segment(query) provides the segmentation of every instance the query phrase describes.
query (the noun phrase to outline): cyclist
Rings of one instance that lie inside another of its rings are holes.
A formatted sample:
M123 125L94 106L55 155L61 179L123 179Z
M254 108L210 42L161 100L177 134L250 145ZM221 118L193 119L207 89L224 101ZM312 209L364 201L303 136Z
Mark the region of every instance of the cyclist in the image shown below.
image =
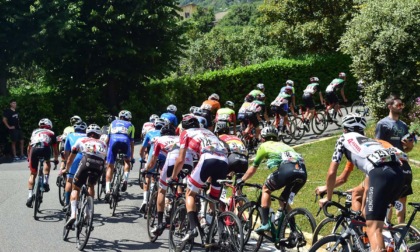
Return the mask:
M149 131L154 130L154 121L159 118L159 116L155 114L153 114L149 117L149 121L144 123L142 127L141 136L141 138L142 142L145 136Z
M79 116L75 115L70 118L70 126L68 126L64 129L62 134L60 138L61 140L61 142L59 144L59 153L63 154L62 155L62 162L60 166L60 169L64 169L67 158L64 154L64 152L65 142L68 134L74 132L74 126L77 122L78 123L82 122L82 120Z
M46 193L50 191L49 182L49 175L51 166L50 162L51 152L51 147L52 147L54 158L54 163L58 165L58 148L57 139L55 133L51 130L53 126L51 121L47 118L45 118L40 120L38 124L39 128L34 130L32 133L30 142L27 149L30 173L28 184L29 193L28 198L26 204L27 207L32 207L33 186L34 184L38 169L39 159L42 158L44 159L44 183L43 187Z
M72 166L73 162L77 156L81 154L82 156L80 163L74 176L73 190L72 190L70 202L71 208L71 214L69 219L66 224L67 227L71 227L76 220L77 210L77 203L79 199L79 192L81 187L88 182L88 192L91 197L94 198L94 186L104 170L105 163L104 163L107 152L107 144L99 139L101 135L101 128L95 124L90 124L86 130L86 137L80 138L78 139L72 148L71 153L68 159L68 167ZM86 209L87 213L90 214L90 209ZM66 172L68 172L69 168L66 168Z
M222 142L209 130L203 128L199 128L199 123L196 117L188 115L182 118L182 126L184 130L180 136L180 146L179 155L175 163L174 171L171 178L172 180L176 179L178 174L185 162L188 150L195 154L199 155L199 161L192 173L188 178L188 189L186 193L186 203L187 213L190 225L190 229L186 235L182 238L183 242L198 235L196 228L199 224L195 201L195 197L207 180L211 177L210 197L216 199L220 198L221 186L216 180L226 178L228 171L227 151Z
M234 109L234 103L231 101L226 101L225 105L226 107L225 108L221 108L217 111L215 121L216 126L215 129L215 133L220 128L224 127L226 124L228 128L232 126L233 126L235 136L236 134L236 117Z
M200 127L204 128L208 128L208 126L207 119L202 115L205 115L205 112L199 107L194 107L194 109L192 113L198 120L200 123ZM182 128L182 123L181 126Z
M175 127L178 125L178 120L175 114L177 110L177 107L174 105L172 104L167 107L167 112L162 114L159 118L166 119Z
M262 120L261 116L263 116L265 121L269 122L269 119L266 108L265 102L265 95L263 94L258 94L256 100L254 100L246 110L245 114L250 123L248 123L246 130L245 128L245 133L251 131L253 126L254 127L256 132L255 136L257 141L259 141L259 137L261 132Z
M293 88L292 89L292 93L291 95L292 99L288 101L291 108L293 115L294 113L294 109L296 106L295 100L295 96L294 81L290 80L287 80L285 84L287 85L285 86L284 86L280 89L279 96L282 93L284 93L286 88L289 87Z
M278 169L268 176L263 186L261 205L262 209L262 224L258 229L254 230L259 233L269 230L270 228L268 221L271 202L271 193L284 187L284 189L281 195L280 207L285 208L285 202L290 201L286 208L289 212L291 209L290 205L296 195L306 182L307 176L306 169L303 158L291 147L283 143L277 141L277 129L272 126L268 126L263 129L262 133L262 137L265 141L258 149L254 160L252 166L249 167L246 173L238 183L238 184L243 183L252 177L257 170L263 159L267 159L267 167L270 169L274 168Z
M246 111L250 106L252 102L254 99L254 97L250 95L247 95L244 100L244 102L241 106L238 112L237 119L240 123L241 129L241 131L245 130L245 129L248 124L248 120L246 117Z
M160 137L160 131L162 127L166 125L166 121L161 118L159 118L154 121L154 125L155 129L148 132L145 137L143 141L143 143L140 149L140 162L145 162L145 158L146 150L148 151L148 158L146 167L149 165L152 159L152 156L154 148L154 144L157 138ZM145 177L145 182L143 186L143 202L140 208L140 212L144 214L145 214L146 207L149 199L149 190L150 186L149 185L151 180L150 175L149 175ZM156 170L155 166L152 172L153 172L157 171ZM158 172L159 171L161 167L158 167ZM163 157L162 157L158 159L163 159ZM163 165L163 162L161 162L161 165Z
M263 83L259 83L255 86L257 87L248 94L248 95L252 96L255 100L257 97L257 95L264 94L265 90L265 87Z
M304 114L305 123L308 131L309 129L309 123L312 118L314 115L315 109L315 105L313 97L316 92L319 92L319 96L321 104L325 103L324 102L323 96L321 90L320 91L319 78L317 77L311 77L310 80L310 84L308 84L306 88L302 97L302 99L306 108L306 110Z
M74 132L69 134L66 139L64 150L65 152L65 157L67 160L69 156L72 148L75 144L78 139L84 137L86 137L86 130L87 126L85 122L78 122L73 126L74 128ZM71 167L67 165L67 166L71 168L67 169L69 172L67 175L67 179L65 189L65 205L63 209L66 209L70 201L70 197L72 186L73 178L81 159L82 159L82 155L80 152L80 155L77 155L73 162ZM64 172L66 171L66 167L60 171Z
M390 148L385 148L378 142L363 135L364 129L366 126L366 121L364 117L358 114L354 113L343 116L342 124L344 133L339 138L335 146L335 150L332 156L332 160L327 175L327 198L320 199L320 207L326 202L331 200L333 191L335 185L337 170L343 155L359 169L365 173L369 178L367 197L365 208L365 213L367 232L371 246L371 251L382 251L385 249L382 231L388 205L399 197L402 189L401 182L404 176L400 166L400 159L407 159L406 154L400 150L394 147Z
M134 142L135 127L131 122L132 116L131 112L127 110L123 110L119 112L118 119L114 120L111 124L109 129L108 146L106 162L107 163L106 184L106 191L105 200L108 202L110 198L111 183L113 175L114 170L114 166L117 154L120 152L124 154L124 171L123 184L121 188L122 192L126 192L130 168L130 161L133 162Z
M202 116L206 118L208 126L209 131L213 131L213 118L217 111L221 107L219 101L220 99L218 94L214 93L208 97L208 99L203 102L200 108L204 111L203 112Z
M334 113L332 116L327 113L329 121L334 120L335 120L335 116L338 109L339 109L338 98L337 94L335 92L339 90L340 90L340 92L341 96L346 104L347 100L347 99L344 92L344 87L346 79L346 75L344 72L340 72L338 78L333 79L331 83L327 86L326 91L326 97L327 105L326 110L330 112L330 109L334 109Z
M284 120L281 131L284 132L289 121L288 119L288 115L289 105L291 97L293 91L291 86L286 86L283 90L270 105L271 110L275 116L274 127L279 128L280 124L280 117L284 117Z

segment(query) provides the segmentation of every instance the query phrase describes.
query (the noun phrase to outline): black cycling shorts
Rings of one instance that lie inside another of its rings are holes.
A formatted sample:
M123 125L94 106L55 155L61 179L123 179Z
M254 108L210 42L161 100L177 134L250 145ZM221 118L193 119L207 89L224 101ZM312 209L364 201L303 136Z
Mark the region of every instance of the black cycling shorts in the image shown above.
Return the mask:
M279 165L278 170L269 175L266 180L264 185L271 191L275 191L285 187L279 198L283 201L287 201L291 193L297 194L299 190L303 187L306 182L307 178L306 168L303 163L294 163L284 162Z
M287 111L286 108L288 107L287 104L282 104L281 106L277 106L271 105L270 110L271 108L272 113L277 114L278 114L283 117L287 115Z
M50 160L51 154L51 148L49 147L33 147L30 152L29 163L29 167L32 174L36 174L37 172L38 167L40 158L42 158L46 161Z
M387 209L389 204L394 202L400 197L402 189L402 183L404 176L401 168L397 164L393 165L386 164L375 168L369 172L369 184L367 188L367 196L365 208L366 220L374 220L383 221L386 215Z
M302 96L303 103L304 101L305 108L307 108L311 110L315 108L315 104L313 98L314 97L310 94L307 93Z
M102 174L102 173L104 169L104 164L105 164L104 160L98 157L91 155L83 155L82 159L79 164L78 168L74 176L73 182L76 186L80 188L81 187L88 181L90 186L91 185L95 185L98 180Z
M248 112L248 110L245 114L246 119L250 120L249 121L253 126L255 128L259 126L259 122L257 116L257 114L253 112Z
M409 195L413 194L412 185L413 176L412 175L412 171L411 167L407 161L403 161L402 164L403 162L402 168L401 166L404 175L403 184L403 189L401 193L400 198L403 198Z
M244 173L247 171L248 167L248 160L246 156L241 154L233 153L231 153L228 157L228 173L232 172L239 173Z
M326 100L328 104L336 104L340 101L338 101L338 97L336 93L334 92L327 92L326 95Z

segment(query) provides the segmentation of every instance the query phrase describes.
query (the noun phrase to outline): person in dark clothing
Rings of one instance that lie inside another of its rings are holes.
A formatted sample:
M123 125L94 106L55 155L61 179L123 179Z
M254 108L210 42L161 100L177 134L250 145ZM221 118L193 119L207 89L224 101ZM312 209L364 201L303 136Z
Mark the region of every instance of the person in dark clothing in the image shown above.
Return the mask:
M10 99L10 108L5 110L3 114L3 122L6 127L9 131L10 137L10 139L12 143L12 153L14 157L14 161L23 160L27 159L27 158L24 154L24 141L23 134L21 128L19 119L19 115L16 109L17 105L17 104L16 100L12 99L11 101ZM21 156L19 157L17 156L16 149L16 143L19 142L20 144L20 152Z

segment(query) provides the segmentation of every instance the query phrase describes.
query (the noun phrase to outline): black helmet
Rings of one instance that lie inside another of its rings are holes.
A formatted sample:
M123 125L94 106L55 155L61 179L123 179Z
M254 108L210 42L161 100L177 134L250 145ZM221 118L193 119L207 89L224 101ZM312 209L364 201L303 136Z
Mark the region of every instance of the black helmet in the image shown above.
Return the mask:
M254 96L248 94L245 98L245 101L248 102L252 102L254 100Z
M166 125L164 125L160 130L160 135L163 136L168 135L172 135L172 136L176 135L175 129L172 125L168 124Z
M229 127L227 122L223 121L218 121L216 125L216 128L215 133L220 134L218 135L225 134L229 134Z
M185 129L195 128L199 128L200 126L198 119L194 116L190 115L187 115L183 117L182 122L182 128Z

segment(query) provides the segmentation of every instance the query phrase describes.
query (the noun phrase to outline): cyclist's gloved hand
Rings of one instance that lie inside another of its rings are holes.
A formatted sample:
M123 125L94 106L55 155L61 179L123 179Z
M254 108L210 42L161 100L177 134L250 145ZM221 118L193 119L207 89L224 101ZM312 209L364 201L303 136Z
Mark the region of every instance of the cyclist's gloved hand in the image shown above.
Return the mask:
M170 185L174 183L175 182L177 182L171 178L173 177L170 177L169 179L168 177L166 181L168 185Z
M135 159L133 157L131 160L131 164L134 164L135 163Z
M241 179L237 179L236 181L236 185L239 186L243 185L243 184L246 182Z
M211 183L206 181L204 185L202 187L203 190L206 190L210 188Z
M142 163L146 163L146 162L143 158L139 158L139 162Z
M140 171L142 172L140 173L144 173L148 171L147 170L146 168L142 168Z

